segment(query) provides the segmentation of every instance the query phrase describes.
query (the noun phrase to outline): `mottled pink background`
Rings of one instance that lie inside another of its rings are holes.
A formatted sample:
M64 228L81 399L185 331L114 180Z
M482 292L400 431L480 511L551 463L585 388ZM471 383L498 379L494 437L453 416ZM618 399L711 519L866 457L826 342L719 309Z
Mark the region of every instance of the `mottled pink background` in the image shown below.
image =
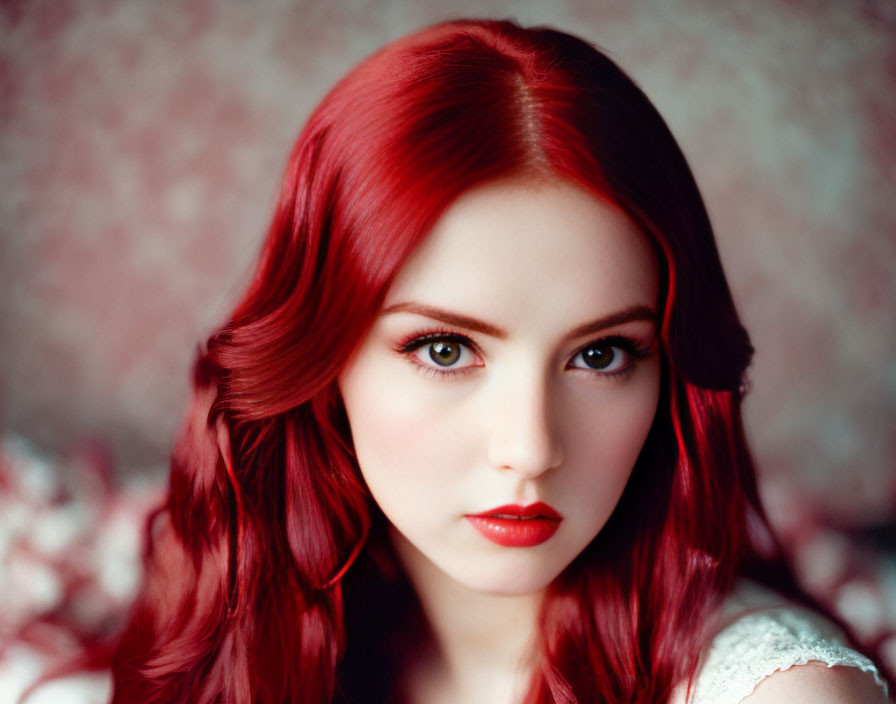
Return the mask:
M747 413L748 428L773 509L784 520L795 508L789 496L807 497L816 510L851 525L881 522L896 511L896 107L896 4L892 0L719 2L715 0L600 2L594 0L446 2L431 0L280 2L3 1L0 5L0 418L0 432L22 434L46 452L63 453L91 438L107 444L121 471L161 471L186 402L188 370L195 346L221 321L245 283L270 212L287 151L313 105L339 76L383 42L426 24L460 14L506 17L568 29L605 47L652 97L683 145L706 198L735 295L757 349Z

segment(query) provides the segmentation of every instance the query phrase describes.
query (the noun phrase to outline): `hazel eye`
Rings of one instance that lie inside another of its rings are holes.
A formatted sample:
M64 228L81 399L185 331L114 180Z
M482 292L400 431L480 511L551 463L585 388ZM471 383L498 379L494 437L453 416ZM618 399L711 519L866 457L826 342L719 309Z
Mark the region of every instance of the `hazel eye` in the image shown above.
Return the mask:
M422 348L428 352L428 356L430 360L440 366L448 367L453 365L461 358L462 352L462 347L458 343L449 341L436 341Z
M628 366L631 360L630 353L618 346L605 342L597 342L583 349L570 362L571 367L603 372L614 372L623 370Z
M453 336L425 336L414 339L403 345L399 350L404 354L409 355L413 362L426 369L435 372L460 372L477 366L481 366L481 362L472 348L472 344L464 338Z

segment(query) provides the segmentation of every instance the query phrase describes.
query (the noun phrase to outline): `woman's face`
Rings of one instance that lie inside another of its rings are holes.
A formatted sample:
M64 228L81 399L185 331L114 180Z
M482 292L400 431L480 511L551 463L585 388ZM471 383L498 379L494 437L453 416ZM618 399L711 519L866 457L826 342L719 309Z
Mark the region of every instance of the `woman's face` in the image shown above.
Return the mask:
M376 501L392 525L397 550L410 572L429 563L469 588L495 594L530 594L547 586L601 530L618 501L655 416L660 385L660 364L657 340L658 266L651 244L630 219L614 207L569 184L515 181L494 183L468 191L447 210L398 275L374 325L339 379L360 469Z

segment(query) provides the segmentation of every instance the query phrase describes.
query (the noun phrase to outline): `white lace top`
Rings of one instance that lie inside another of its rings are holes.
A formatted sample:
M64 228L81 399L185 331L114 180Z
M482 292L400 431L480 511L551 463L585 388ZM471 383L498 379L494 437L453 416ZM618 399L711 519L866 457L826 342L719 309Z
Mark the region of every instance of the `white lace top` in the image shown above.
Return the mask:
M777 671L815 661L829 666L851 666L871 673L886 695L886 684L873 664L869 659L847 646L844 634L829 621L809 610L786 603L779 597L754 585L745 585L727 602L723 612L724 621L732 621L712 639L688 704L737 704L750 695L760 682Z

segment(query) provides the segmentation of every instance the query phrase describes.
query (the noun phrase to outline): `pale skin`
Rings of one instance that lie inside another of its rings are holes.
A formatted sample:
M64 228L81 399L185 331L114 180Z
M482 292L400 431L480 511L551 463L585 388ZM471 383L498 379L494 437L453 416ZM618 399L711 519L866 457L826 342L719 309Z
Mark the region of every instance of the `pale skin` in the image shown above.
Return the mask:
M545 588L600 531L619 499L655 416L660 384L660 352L657 339L658 263L651 243L622 211L592 194L563 182L513 180L490 184L467 192L450 206L392 284L378 318L339 379L361 472L389 522L395 548L422 602L434 636L434 650L412 666L405 686L413 702L511 703L519 701L530 680L538 613ZM555 534L541 544L524 547L499 546L473 529L468 516L499 505L546 502L563 517ZM774 688L787 688L794 675L771 676L746 702L754 704L782 701ZM797 669L815 683L845 674L805 666ZM781 689L789 704L795 701L792 689ZM844 698L812 701L854 702Z
M800 704L804 702L814 704L887 704L889 700L884 697L881 689L876 683L872 675L854 667L829 667L821 662L810 662L804 665L792 667L784 671L779 671L761 681L750 695L742 700L740 704ZM686 704L685 693L685 683L681 683L671 697L669 704Z

